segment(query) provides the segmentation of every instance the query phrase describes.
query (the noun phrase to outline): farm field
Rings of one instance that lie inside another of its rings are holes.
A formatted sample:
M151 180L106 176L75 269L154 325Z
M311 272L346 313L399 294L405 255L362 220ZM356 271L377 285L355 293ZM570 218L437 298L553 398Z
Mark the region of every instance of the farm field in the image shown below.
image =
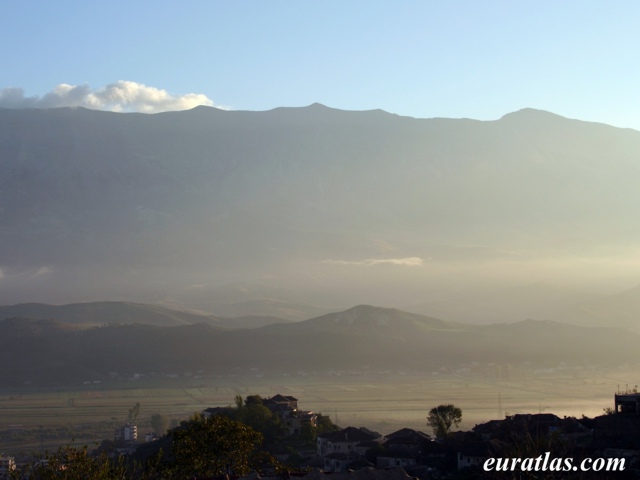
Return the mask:
M0 390L0 451L5 453L36 452L69 443L73 438L77 444L94 445L104 439L112 439L114 429L126 422L129 409L138 401L141 405L138 423L141 438L150 430L149 419L152 414L165 414L180 420L211 406L233 405L235 395L259 394L265 397L280 393L297 397L301 408L329 415L339 426L365 426L386 434L403 427L415 428L431 433L424 421L429 409L441 403L453 403L463 409L462 429L470 429L476 424L511 414L547 412L562 416L596 416L602 414L604 407L613 407L613 394L619 389L633 388L634 370L621 368L609 371L597 371L584 369L561 371L532 371L510 367L501 370L497 376L474 372L406 374L401 372L336 374L331 375L235 376L197 379L151 380L108 385L41 389L33 388Z

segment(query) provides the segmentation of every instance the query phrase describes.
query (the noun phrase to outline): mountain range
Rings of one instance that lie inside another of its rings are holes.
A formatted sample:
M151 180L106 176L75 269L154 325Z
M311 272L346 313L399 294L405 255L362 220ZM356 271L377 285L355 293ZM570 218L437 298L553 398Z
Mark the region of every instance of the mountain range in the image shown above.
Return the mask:
M37 303L18 304L7 306L0 306L0 319L25 318L54 321L69 325L74 325L82 328L111 325L121 325L142 324L162 327L201 324L205 324L223 328L255 328L276 323L288 323L286 319L270 316L257 316L253 315L229 318L193 313L170 309L162 306L138 303L110 301L111 302L88 302L63 305L53 305Z
M326 375L331 371L391 371L404 370L428 373L475 362L489 370L499 364L526 365L530 369L559 366L592 366L636 364L635 349L639 339L638 335L621 329L578 327L555 322L530 320L509 324L471 325L414 314L395 309L362 305L294 323L276 323L262 327L230 329L205 323L170 326L113 322L87 329L87 318L82 322L85 327L53 320L30 318L7 318L0 321L0 336L3 340L0 359L3 365L12 365L0 371L0 385L21 385L26 382L37 384L77 384L85 381L108 380L114 371L125 378L135 373L178 374L193 372L210 375L315 372ZM122 310L131 309L141 313L141 306L121 305Z
M65 303L115 299L164 305L215 316L265 315L298 320L362 302L401 307L414 305L418 311L452 319L500 320L522 310L521 317L551 318L533 296L512 295L515 288L547 281L589 293L558 297L553 309L576 323L635 325L634 300L621 296L625 312L601 303L593 292L620 291L640 283L634 257L640 232L636 211L640 200L640 132L570 119L539 110L523 109L491 122L462 119L415 119L379 111L345 112L317 104L301 108L281 108L264 112L226 111L206 107L152 115L93 111L81 108L0 110L0 304L32 302ZM270 293L235 297L222 286L245 282L293 291L293 295ZM518 303L493 316L464 306L465 292L476 292L477 306L493 302Z

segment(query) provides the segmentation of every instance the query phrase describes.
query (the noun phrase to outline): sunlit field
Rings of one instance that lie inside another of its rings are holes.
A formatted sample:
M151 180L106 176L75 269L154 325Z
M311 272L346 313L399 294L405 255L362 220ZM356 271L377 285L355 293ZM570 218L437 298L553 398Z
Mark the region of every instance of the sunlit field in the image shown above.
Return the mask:
M68 443L73 439L79 444L95 444L103 439L112 439L114 429L127 421L128 411L138 401L141 405L138 423L141 437L150 430L149 419L152 414L166 414L176 419L183 419L210 406L225 406L233 403L235 395L259 394L265 397L280 393L299 398L299 407L328 415L340 426L365 426L386 434L403 427L411 427L431 433L424 420L430 408L443 403L452 403L463 409L462 429L469 429L479 423L517 413L553 413L559 416L592 417L602 414L604 407L613 407L613 394L619 389L634 388L634 371L622 367L616 370L570 369L563 371L539 371L510 367L497 367L499 375L479 374L475 372L407 374L401 372L349 373L326 375L301 373L276 376L233 376L210 378L163 380L143 380L106 386L91 385L64 389L0 389L0 451L7 453L25 451L35 452Z

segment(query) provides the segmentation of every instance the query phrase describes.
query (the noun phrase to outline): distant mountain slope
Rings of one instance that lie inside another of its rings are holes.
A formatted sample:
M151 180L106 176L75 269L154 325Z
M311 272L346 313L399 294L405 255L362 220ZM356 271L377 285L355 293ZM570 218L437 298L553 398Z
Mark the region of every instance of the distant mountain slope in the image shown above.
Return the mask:
M614 327L625 328L640 331L640 286L619 293L587 299L573 305L558 310L550 317L560 321L584 325L606 325Z
M0 384L20 384L26 381L41 383L74 383L89 379L108 379L108 371L123 374L142 373L175 373L203 371L209 374L253 374L257 372L286 373L306 371L381 369L407 369L427 372L471 362L517 364L528 361L531 366L553 366L564 362L569 365L603 365L636 364L635 348L640 336L623 330L577 327L551 322L528 321L511 324L475 326L449 322L395 310L362 305L345 311L291 324L274 324L262 328L227 330L203 323L170 327L161 327L150 325L116 325L85 329L73 329L55 322L29 319L0 320L0 338L8 338L0 352L0 364L13 366L0 371Z
M63 324L90 326L97 326L111 324L144 324L158 326L176 326L203 323L218 327L231 328L256 328L275 323L287 323L283 318L254 316L234 318L222 318L209 315L199 315L182 311L172 310L161 306L128 302L108 301L110 302L90 302L62 305L52 305L36 303L19 304L8 306L0 306L0 320L15 317L21 317L35 319L54 320Z
M521 277L558 275L601 278L583 259L617 260L615 273L629 275L620 259L633 254L640 230L635 206L640 203L640 132L570 119L528 108L494 121L407 118L380 111L350 112L314 105L303 108L282 108L264 112L223 111L206 107L154 115L102 112L83 109L21 110L0 109L0 303L39 301L59 303L99 297L144 301L195 283L223 284L239 279L266 278L322 295L322 289L343 295L340 304L362 303L362 298L399 298L399 305L416 303L427 287L461 279L485 283L488 276L509 277L515 267ZM408 272L403 259L419 258L423 265ZM327 304L314 298L310 304Z
M219 317L250 317L254 316L273 317L295 321L304 320L334 310L314 305L308 293L276 287L257 282L235 282L230 284L218 285L199 284L186 286L171 292L160 298L159 302L168 306L196 309L209 312Z
M546 283L538 282L533 284L500 286L490 285L479 285L437 296L429 301L403 307L407 311L436 316L466 323L479 323L514 322L528 319L565 321L569 323L569 318L564 318L558 313L585 303L599 301L606 296L573 288L561 287ZM607 324L590 321L586 318L579 319L572 317L570 323L582 324L588 326L607 326Z
M277 324L290 324L290 320L279 317L260 315L246 315L244 316L225 318L220 318L217 325L229 329L248 329L259 328L270 325Z
M167 326L184 325L203 322L210 322L215 323L215 319L209 317L172 310L159 306L127 302L88 302L64 305L52 305L36 303L20 304L8 306L0 306L0 318L23 317L54 320L69 324L83 324L88 325L141 323L159 326Z
M395 309L378 307L367 305L360 305L341 312L328 314L299 323L291 328L300 330L325 331L353 331L359 333L370 332L375 334L394 335L404 334L408 335L421 334L441 330L455 330L469 326L445 321L421 315L414 314ZM271 329L280 328L275 326Z

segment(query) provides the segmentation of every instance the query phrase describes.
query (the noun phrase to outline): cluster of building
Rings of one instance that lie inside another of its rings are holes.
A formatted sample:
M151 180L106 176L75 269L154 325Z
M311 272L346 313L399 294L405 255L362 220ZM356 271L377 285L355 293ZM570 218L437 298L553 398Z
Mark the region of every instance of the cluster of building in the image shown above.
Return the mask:
M319 469L326 472L344 472L351 469L370 468L390 468L395 467L410 468L423 466L431 460L438 462L446 456L446 449L439 443L435 441L426 433L408 428L404 428L385 436L364 427L357 428L350 426L338 431L323 433L316 436L316 456L308 458L306 466ZM298 409L298 399L294 397L278 394L271 397L262 399L262 404L281 419L289 435L298 435L305 425L317 427L318 413ZM204 417L226 413L225 407L215 407L202 411ZM370 455L369 451L374 451L375 455Z
M469 431L450 432L445 441L435 440L423 432L407 428L402 429L384 436L364 428L348 427L337 432L319 434L317 440L317 454L323 461L319 463L310 462L308 466L320 468L325 472L343 472L365 468L403 468L410 476L428 478L435 472L448 472L470 468L481 469L489 458L511 458L515 456L538 456L536 450L540 445L553 456L570 456L576 458L624 459L627 470L636 468L640 462L640 410L632 410L630 405L637 400L640 406L640 394L637 399L629 397L621 398L620 402L628 402L626 408L617 407L618 412L594 418L559 417L551 413L519 414L477 425Z
M280 418L289 435L297 435L301 433L302 428L306 425L313 427L317 427L318 414L311 411L298 410L298 401L295 397L278 394L271 397L262 399L262 404ZM206 418L219 414L225 414L229 408L221 407L213 407L203 410L202 415Z
M323 459L323 470L327 472L341 472L351 469L372 467L379 468L387 468L400 467L409 469L430 463L429 460L437 461L445 456L446 450L442 445L435 441L426 433L408 428L404 428L385 436L363 427L348 427L336 432L326 433L317 436L317 455Z
M556 447L566 452L569 448L577 457L624 458L629 469L640 460L640 392L617 393L614 398L614 407L608 414L592 419L587 418L559 417L550 413L518 414L480 424L470 430L450 433L446 441L438 440L419 430L404 428L384 436L366 428L347 427L335 432L322 433L317 436L315 457L308 459L306 466L317 468L325 472L343 472L365 468L387 469L400 467L415 477L424 477L427 472L461 470L469 467L480 468L489 458L506 457L514 455L513 445L529 445L540 442L550 450ZM277 395L263 400L263 404L272 411L279 414L291 435L295 435L306 421L316 427L317 415L312 412L298 410L298 399L289 396Z
M309 425L315 428L317 424L318 415L311 411L298 410L298 401L295 397L278 394L275 396L263 399L263 405L275 414L279 415L289 435L299 435L304 425Z

